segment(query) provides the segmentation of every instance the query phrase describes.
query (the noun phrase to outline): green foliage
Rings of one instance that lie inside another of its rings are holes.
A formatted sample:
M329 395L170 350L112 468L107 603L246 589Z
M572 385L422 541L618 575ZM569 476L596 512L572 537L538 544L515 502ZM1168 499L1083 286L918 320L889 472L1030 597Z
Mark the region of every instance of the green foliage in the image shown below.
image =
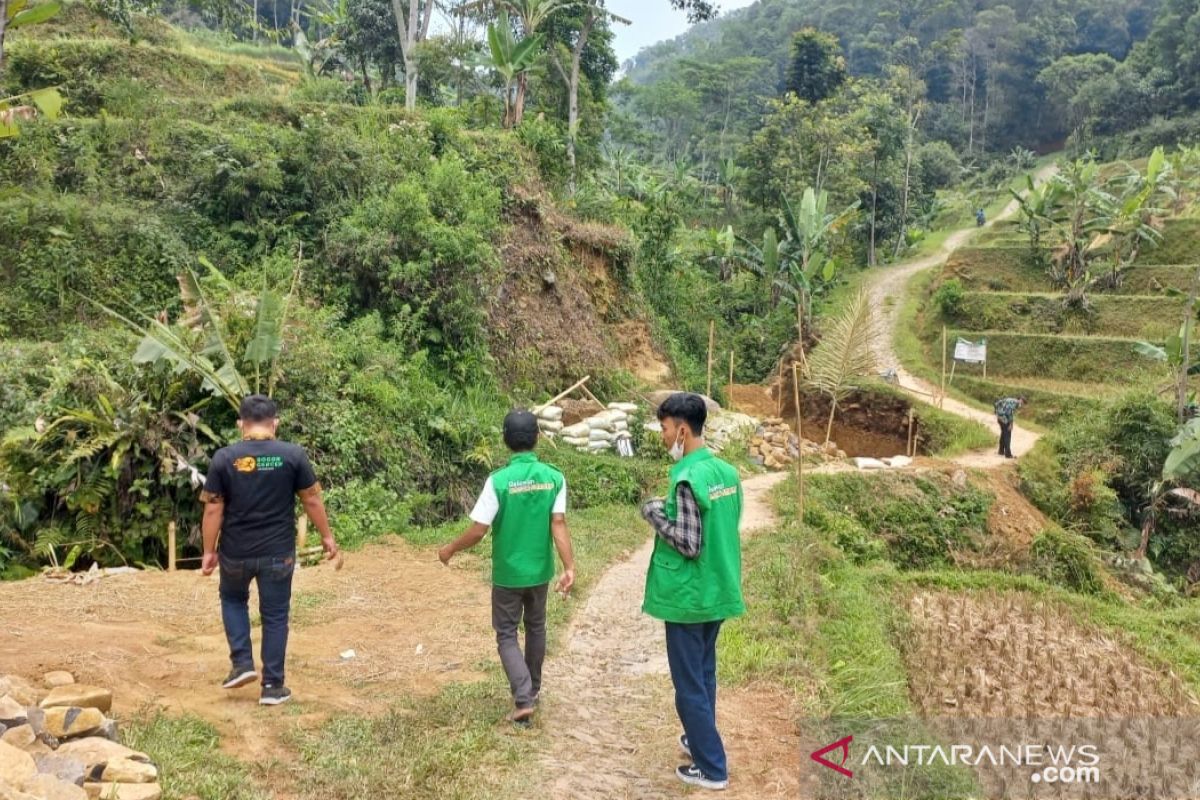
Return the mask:
M371 539L384 535L402 533L410 523L411 516L410 503L385 484L377 480L353 479L345 483L330 488L324 495L327 511L335 523L335 535L340 546L346 549L355 549Z
M1102 579L1103 569L1094 546L1090 540L1081 535L1067 532L1057 528L1049 528L1034 538L1031 548L1034 572L1048 582L1086 594L1099 594L1105 589Z
M809 103L816 103L829 97L840 88L847 78L846 61L836 36L809 27L794 34L791 45L791 59L788 66L786 89Z
M123 728L125 745L148 755L159 768L164 795L170 797L194 797L200 800L262 800L270 795L253 782L245 763L221 750L218 732L208 723L195 716L169 716L160 709L141 709Z
M959 314L964 295L964 291L961 282L956 279L951 279L938 286L932 297L933 302L945 317L953 319Z
M611 504L636 505L648 498L653 488L663 482L670 463L662 458L662 449L643 444L634 458L623 458L613 454L592 454L580 453L566 445L541 448L541 458L563 471L569 487L571 507L581 509Z
M933 474L926 476L898 476L890 474L867 476L856 474L821 477L811 483L811 504L806 506L805 521L845 541L855 559L864 560L879 555L879 546L863 540L859 530L867 531L886 547L887 558L901 568L916 569L953 564L957 555L982 546L987 534L986 522L992 499L990 495L972 487L954 488L946 476ZM852 522L833 522L839 516Z

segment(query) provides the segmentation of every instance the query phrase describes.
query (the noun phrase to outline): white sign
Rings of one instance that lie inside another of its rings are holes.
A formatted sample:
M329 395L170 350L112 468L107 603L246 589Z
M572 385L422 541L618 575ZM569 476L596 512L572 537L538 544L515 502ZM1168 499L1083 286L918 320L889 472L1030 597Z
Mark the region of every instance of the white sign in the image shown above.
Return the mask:
M962 338L958 338L955 345L954 354L954 359L961 362L979 364L986 363L987 359L987 346L986 339L981 340L977 343L971 342Z

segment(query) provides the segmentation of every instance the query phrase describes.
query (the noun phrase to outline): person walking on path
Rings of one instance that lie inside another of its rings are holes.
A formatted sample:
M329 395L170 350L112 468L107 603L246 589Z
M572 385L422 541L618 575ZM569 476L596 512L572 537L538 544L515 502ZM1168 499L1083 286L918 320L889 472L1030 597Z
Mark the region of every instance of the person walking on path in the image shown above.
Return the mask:
M574 584L574 559L566 521L567 487L564 475L555 467L542 463L534 451L539 435L537 418L529 411L512 411L503 422L504 442L514 454L506 466L490 475L470 516L473 524L461 537L439 549L438 557L446 566L457 552L475 546L492 529L492 622L496 635L499 657L510 684L515 709L507 717L511 722L528 725L539 699L546 648L546 608L549 583L555 573L554 552L556 548L565 570L554 588L565 595ZM518 641L518 628L524 622L525 650L523 654Z
M247 396L240 404L238 425L243 441L218 450L212 460L201 497L205 505L202 526L203 544L202 573L208 576L220 565L219 589L224 627L229 647L232 669L222 686L227 689L239 688L258 679L253 656L248 601L251 581L257 582L262 630L261 659L263 668L260 705L278 705L292 698L285 682L285 665L293 574L296 561L296 497L319 532L327 558L334 559L338 553L321 496L321 489L305 452L297 445L277 440L278 408L270 398L259 394Z
M677 462L670 471L667 497L648 501L640 511L657 534L647 575L643 612L665 622L667 656L675 694L675 706L684 730L679 740L682 751L694 762L677 768L676 776L686 784L717 790L728 788L727 756L716 723L716 645L722 622L745 612L741 586L741 551L739 527L743 503L742 487L736 469L713 455L702 438L708 410L703 399L694 394L678 393L670 396L657 410L664 444Z
M1011 448L1012 431L1014 424L1014 419L1019 410L1026 404L1026 398L1022 397L1016 398L1008 397L996 401L994 407L1000 430L999 455L1009 458L1014 458Z

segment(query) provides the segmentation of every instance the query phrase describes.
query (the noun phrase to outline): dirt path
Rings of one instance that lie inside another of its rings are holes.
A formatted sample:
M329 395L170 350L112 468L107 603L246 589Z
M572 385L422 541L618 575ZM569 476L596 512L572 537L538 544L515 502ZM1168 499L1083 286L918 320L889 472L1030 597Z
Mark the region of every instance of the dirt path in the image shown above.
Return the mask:
M944 263L951 252L965 244L978 229L968 228L952 233L935 254L879 269L868 285L871 307L876 315L879 334L875 341L876 359L881 368L894 368L897 373L897 382L900 388L929 400L937 390L933 385L913 375L902 367L894 348L894 341L907 285L916 274ZM948 397L944 400L944 409L959 416L979 422L999 436L999 428L993 415ZM993 468L1005 464L1007 460L993 452L980 451L962 455L951 460L962 466L976 468ZM1018 458L1031 450L1040 435L1034 432L1016 425L1013 432L1012 451ZM1017 212L1018 204L1014 199L988 225L1009 218ZM1041 181L1053 174L1055 168L1052 164L1036 172L1035 179Z
M87 586L63 586L36 579L0 585L0 615L4 628L0 650L0 674L15 673L37 682L47 670L66 669L83 682L112 688L117 716L129 716L147 704L200 716L219 729L223 749L245 761L265 765L284 756L281 743L289 727L317 725L333 712L371 714L399 696L432 694L445 684L479 677L471 665L494 656L493 634L479 610L490 602L487 587L471 572L445 569L428 554L392 538L349 555L340 573L327 566L301 569L295 579L287 681L295 692L295 706L285 715L258 706L257 685L230 692L218 688L230 665L221 624L217 577L205 578L198 572L146 572L104 579ZM341 658L349 650L355 650L354 658Z
M662 623L640 613L644 582L653 542L649 541L628 559L613 567L602 577L573 621L566 649L546 663L542 721L546 742L538 773L544 782L527 796L559 800L662 799L679 797L682 787L673 775L674 767L686 761L677 748L678 725L666 661ZM794 798L798 788L800 741L790 713L792 702L786 693L769 687L723 688L718 705L719 721L730 759L731 783L726 798ZM771 525L775 518L768 500L770 489L786 477L784 473L770 473L746 480L743 536Z

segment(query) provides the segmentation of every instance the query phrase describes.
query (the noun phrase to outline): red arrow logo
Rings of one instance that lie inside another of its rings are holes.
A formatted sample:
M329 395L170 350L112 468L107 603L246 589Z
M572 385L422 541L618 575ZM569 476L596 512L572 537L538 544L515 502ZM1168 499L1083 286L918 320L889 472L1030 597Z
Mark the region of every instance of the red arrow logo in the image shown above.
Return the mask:
M848 777L853 778L853 772L843 766L850 760L849 744L853 741L853 736L849 735L812 753L811 759ZM828 753L841 750L842 756L840 763L835 763L823 757Z

